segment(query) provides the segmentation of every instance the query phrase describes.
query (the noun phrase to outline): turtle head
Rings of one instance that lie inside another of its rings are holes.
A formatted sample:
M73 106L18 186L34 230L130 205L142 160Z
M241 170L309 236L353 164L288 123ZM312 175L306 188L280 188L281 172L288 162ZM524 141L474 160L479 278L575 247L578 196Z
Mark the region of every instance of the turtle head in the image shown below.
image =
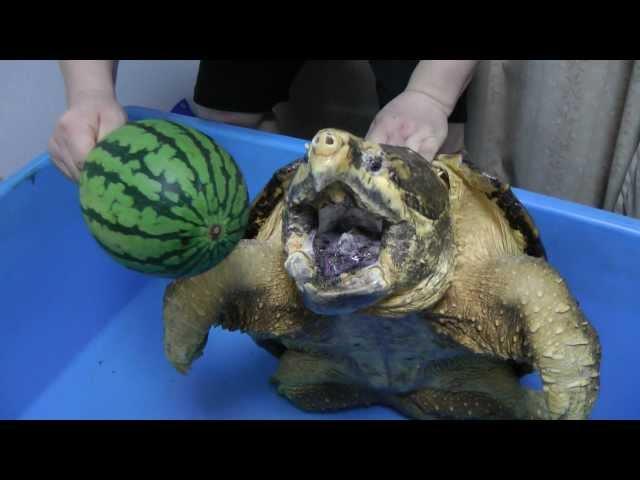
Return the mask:
M421 286L433 290L442 290L442 279L451 267L451 228L449 212L449 193L446 172L421 157L410 149L372 143L340 130L326 129L318 132L307 149L306 160L299 168L287 191L283 223L286 259L285 267L302 293L306 306L317 313L328 315L344 314L367 309Z

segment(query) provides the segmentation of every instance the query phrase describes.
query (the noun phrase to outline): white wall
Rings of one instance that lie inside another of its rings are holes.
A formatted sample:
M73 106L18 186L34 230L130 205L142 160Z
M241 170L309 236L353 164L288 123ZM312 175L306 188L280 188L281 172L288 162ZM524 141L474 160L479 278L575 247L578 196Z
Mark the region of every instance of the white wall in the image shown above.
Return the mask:
M374 78L367 61L356 60L309 62L301 71L291 88L291 101L276 109L283 133L309 139L318 129L329 127L342 128L364 136L378 107ZM7 178L48 148L47 144L57 119L65 111L64 84L56 61L0 61L0 177ZM118 100L124 105L136 105L168 111L181 99L186 98L191 102L198 68L198 61L138 60L120 62L117 87Z
M45 151L56 120L65 110L64 86L57 63L53 61L27 61L1 60L0 65L0 177L7 178L39 154ZM197 61L140 61L120 61L117 91L119 101L124 105L137 105L166 110L170 109L182 98L192 99L198 63Z

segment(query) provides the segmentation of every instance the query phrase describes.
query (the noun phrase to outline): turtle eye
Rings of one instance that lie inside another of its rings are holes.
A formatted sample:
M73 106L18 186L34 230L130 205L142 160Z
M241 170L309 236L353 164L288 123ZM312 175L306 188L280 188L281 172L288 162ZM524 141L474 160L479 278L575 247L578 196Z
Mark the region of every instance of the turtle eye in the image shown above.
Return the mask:
M374 156L367 158L365 164L368 171L373 172L377 172L381 169L382 165L382 158L378 156Z

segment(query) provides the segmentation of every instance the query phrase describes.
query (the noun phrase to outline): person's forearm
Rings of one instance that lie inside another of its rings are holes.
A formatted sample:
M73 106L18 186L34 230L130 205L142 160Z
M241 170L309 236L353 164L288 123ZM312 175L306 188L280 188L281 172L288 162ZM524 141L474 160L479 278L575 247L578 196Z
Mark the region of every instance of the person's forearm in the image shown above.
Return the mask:
M422 60L418 64L411 77L406 90L424 93L438 102L445 110L447 115L451 114L460 96L471 80L473 73L478 62L477 60Z
M79 96L89 93L97 93L103 95L110 95L115 96L115 84L117 68L117 61L105 60L80 60L76 61L60 61L60 67L65 83L67 101L70 106L77 100Z

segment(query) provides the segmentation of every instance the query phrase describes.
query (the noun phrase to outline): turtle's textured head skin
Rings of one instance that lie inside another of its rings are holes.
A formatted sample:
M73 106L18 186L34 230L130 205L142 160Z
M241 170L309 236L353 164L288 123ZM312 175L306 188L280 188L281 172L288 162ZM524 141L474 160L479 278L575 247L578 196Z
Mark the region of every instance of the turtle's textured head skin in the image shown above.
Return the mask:
M302 293L306 307L319 314L330 315L346 314L365 309L419 287L423 299L436 302L446 287L446 280L453 264L448 184L446 174L411 150L368 142L341 130L325 129L317 133L308 147L306 161L299 168L287 192L283 226L287 258L285 267Z

